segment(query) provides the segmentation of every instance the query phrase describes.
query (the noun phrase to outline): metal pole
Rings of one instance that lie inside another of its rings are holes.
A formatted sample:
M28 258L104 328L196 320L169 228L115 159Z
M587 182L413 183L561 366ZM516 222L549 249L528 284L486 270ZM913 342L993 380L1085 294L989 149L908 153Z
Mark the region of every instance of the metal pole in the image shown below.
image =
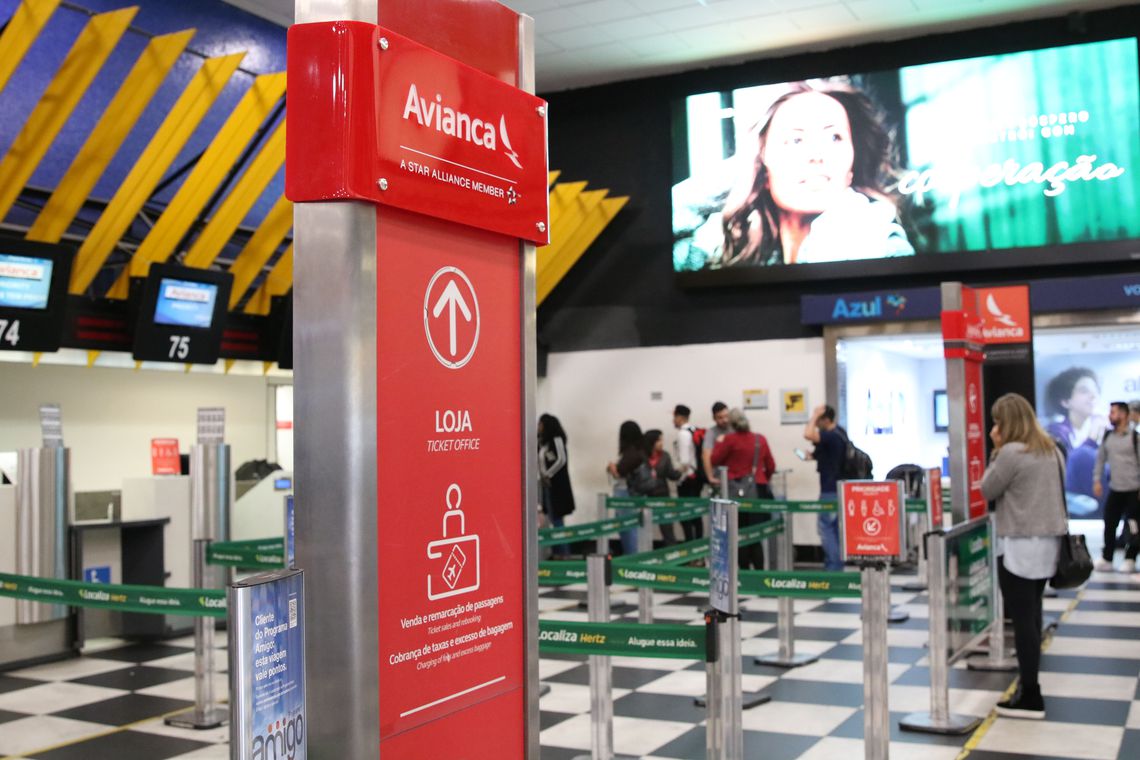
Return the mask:
M930 665L930 713L911 713L900 721L900 727L905 730L936 734L957 735L971 732L980 724L981 719L951 713L949 706L949 642L946 583L946 538L940 531L926 535L924 550L920 556L929 555L927 562L929 586L929 645L928 649Z
M967 666L969 670L1000 672L1009 672L1017 670L1017 659L1007 656L1005 648L1004 605L999 583L994 582L995 620L991 626L988 643L988 654L983 658L968 659Z
M706 664L706 693L708 697L704 702L707 710L706 729L706 759L711 760L720 760L725 757L724 741L725 737L722 700L716 697L722 693L722 675L719 662L720 650L720 637L719 633L721 613L711 608L706 614L706 631L709 653Z
M611 661L609 655L590 655L588 661L590 696L591 734L591 757L595 760L611 760L613 756L613 718ZM590 622L608 622L610 617L609 556L594 554L587 557L588 615Z
M220 441L220 433L217 442L199 443L191 448L192 583L195 588L217 588L228 584L228 573L223 574L207 565L207 550L214 538L228 538L229 504L232 494L230 484L229 447ZM166 725L203 730L217 727L228 723L228 711L217 708L214 701L214 651L215 621L208 617L197 617L194 622L195 680L195 704L193 710L165 718ZM199 426L201 439L203 421L200 413Z
M889 575L882 565L867 564L861 569L863 613L862 618L864 672L864 760L889 760L890 719L888 705L887 641L886 636L889 599Z
M644 553L652 550L653 530L654 526L653 517L653 510L649 508L642 508L641 513L641 525L638 531L638 553ZM649 587L639 587L638 592L638 622L642 624L653 624L653 589Z
M779 647L777 653L756 658L754 663L789 668L813 663L819 659L818 655L804 653L799 655L795 651L794 628L794 599L789 596L777 598L777 629L779 640ZM793 569L794 546L793 519L792 513L786 511L783 516L784 524L783 532L777 543L777 570L788 571Z
M720 641L718 651L724 654L719 660L722 674L720 695L711 691L708 698L722 700L723 707L724 753L725 760L743 760L743 736L742 713L743 706L740 627L738 596L738 528L739 512L737 503L730 503L727 507L727 546L729 574L727 618L719 631ZM722 472L722 483L727 484L727 469Z
M597 521L604 521L608 516L607 504L608 494L600 491L597 495ZM604 555L609 553L609 536L599 536L596 540L596 553Z
M916 566L916 575L914 580L904 585L903 589L909 591L922 591L928 587L928 560L923 549L923 536L932 529L928 524L928 519L925 513L915 515L916 519L909 526L913 535L911 545L918 547Z

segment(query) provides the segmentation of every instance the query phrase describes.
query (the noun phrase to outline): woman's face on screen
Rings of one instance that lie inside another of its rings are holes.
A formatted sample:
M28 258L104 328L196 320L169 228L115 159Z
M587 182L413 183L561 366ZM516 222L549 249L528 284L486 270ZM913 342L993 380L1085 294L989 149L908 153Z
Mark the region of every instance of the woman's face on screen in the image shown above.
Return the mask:
M783 103L772 117L769 127L763 160L768 172L768 186L774 201L785 213L818 214L825 210L851 185L854 154L850 125L846 110L836 99L821 93L804 93L792 97Z

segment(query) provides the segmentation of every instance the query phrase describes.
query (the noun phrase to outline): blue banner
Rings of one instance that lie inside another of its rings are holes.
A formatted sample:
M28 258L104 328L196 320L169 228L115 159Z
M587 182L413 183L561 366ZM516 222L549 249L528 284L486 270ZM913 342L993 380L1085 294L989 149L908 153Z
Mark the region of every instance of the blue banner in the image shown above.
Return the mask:
M924 320L940 318L941 296L939 287L929 287L823 295L801 295L801 324L835 324Z
M1056 279L1035 281L1030 284L1030 304L1032 313L1117 309L1140 309L1140 273Z

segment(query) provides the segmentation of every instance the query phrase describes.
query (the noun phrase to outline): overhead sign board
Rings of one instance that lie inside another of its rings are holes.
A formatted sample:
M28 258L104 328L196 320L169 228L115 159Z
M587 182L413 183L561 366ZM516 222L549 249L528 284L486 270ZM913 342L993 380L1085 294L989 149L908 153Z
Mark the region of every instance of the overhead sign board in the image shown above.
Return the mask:
M367 200L542 244L549 242L546 137L546 104L544 100L385 28L361 22L344 21L327 24L299 24L289 28L290 113L305 116L290 118L287 148L287 195L292 201ZM347 77L343 90L325 85L334 76ZM322 155L322 162L311 161L313 155Z

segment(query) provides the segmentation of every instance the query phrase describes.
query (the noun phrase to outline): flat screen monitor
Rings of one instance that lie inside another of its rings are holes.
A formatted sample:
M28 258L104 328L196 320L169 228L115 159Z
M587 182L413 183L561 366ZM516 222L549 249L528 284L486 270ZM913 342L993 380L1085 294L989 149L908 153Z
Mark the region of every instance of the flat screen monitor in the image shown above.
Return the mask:
M48 306L52 280L53 261L49 259L0 253L0 306L27 309L44 310Z
M947 432L949 428L949 413L947 392L944 390L937 390L933 392L933 415L935 432Z
M217 284L165 278L161 278L154 314L154 321L159 324L183 327L207 328L211 326L218 290Z
M765 83L691 95L673 105L672 258L681 284L706 285L936 273L1004 267L1130 260L1140 235L1140 81L1135 37L917 65L793 82Z
M156 263L151 265L148 275L137 289L137 319L131 354L137 360L163 361L190 364L214 364L219 357L233 277L227 272L189 268L181 265Z

